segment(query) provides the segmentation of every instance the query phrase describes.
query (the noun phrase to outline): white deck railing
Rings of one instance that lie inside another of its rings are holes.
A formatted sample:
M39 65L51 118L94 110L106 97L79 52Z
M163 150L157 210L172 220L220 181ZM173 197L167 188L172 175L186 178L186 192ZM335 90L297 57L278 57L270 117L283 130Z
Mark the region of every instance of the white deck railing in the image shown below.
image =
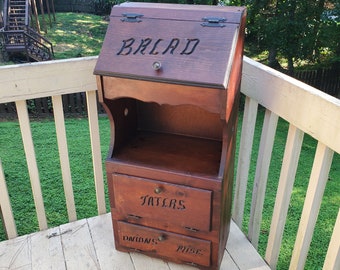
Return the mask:
M233 207L233 218L238 226L242 228L253 141L258 105L266 108L255 174L248 233L248 237L254 246L258 246L265 194L271 156L278 119L283 118L290 124L282 164L277 164L281 169L276 198L265 256L265 260L275 270L278 259L298 162L304 134L308 134L316 139L318 143L302 213L289 269L303 269L315 227L334 152L340 153L340 101L309 86L245 57L241 90L246 96L244 114L238 159L235 193ZM0 103L15 102L19 121L40 230L47 229L47 223L37 164L26 104L26 99L31 99L52 96L53 106L66 203L69 221L73 221L77 219L74 201L61 95L86 91L92 152L94 177L98 210L98 214L106 213L102 160L100 149L96 94L96 82L93 73L96 57L88 57L68 60L0 67ZM0 157L0 209L2 213L4 226L9 239L17 236L17 232ZM338 214L324 264L324 269L340 269L340 212ZM11 194L11 198L21 194Z

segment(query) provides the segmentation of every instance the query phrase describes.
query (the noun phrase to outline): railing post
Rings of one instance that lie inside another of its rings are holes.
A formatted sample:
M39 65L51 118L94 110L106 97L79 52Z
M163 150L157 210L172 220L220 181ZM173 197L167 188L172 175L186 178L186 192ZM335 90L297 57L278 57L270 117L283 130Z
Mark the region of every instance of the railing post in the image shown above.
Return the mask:
M31 130L29 123L29 118L27 110L26 100L19 100L21 101L16 101L16 105L20 126L27 164L29 171L30 178L31 184L37 215L40 231L48 228L47 222L43 200L40 182L39 174L34 147Z
M2 219L3 223L7 236L9 239L17 237L17 232L12 210L9 197L5 179L5 176L3 170L1 159L0 160L0 216Z
M340 207L339 209L336 222L334 227L332 236L328 249L326 257L323 268L323 270L332 269L340 269Z
M93 91L87 91L86 94L87 105L89 122L90 134L92 155L94 174L94 178L96 190L97 206L99 216L100 215L106 213L105 194L104 188L103 173L101 153L100 140L99 134L98 115L96 92L95 90Z
M268 110L266 110L263 126L256 168L252 197L252 200L250 216L248 233L248 237L252 243L257 250L258 245L262 215L264 201L269 169L272 152L278 120L278 116L274 113Z
M302 145L304 133L296 127L290 124L289 128L281 170L273 214L265 257L266 260L272 269L276 269L280 249L285 225L291 196L292 192Z
M242 131L241 135L237 169L236 179L236 183L234 195L234 201L233 205L232 216L236 224L242 229L242 226L246 193L250 163L252 147L255 128L258 104L255 100L248 97L246 97L244 113L242 125Z
M301 217L298 231L289 269L299 270L304 268L313 234L320 207L328 177L328 176L332 161L334 152L320 141L317 146L314 162L310 178L305 201Z
M29 18L30 13L29 15L30 5L30 0L26 0L25 7L25 26L28 27L29 25L29 19L30 17Z
M7 28L8 18L7 13L8 15L8 1L4 1L3 14L3 21L5 30Z
M64 114L63 110L62 99L60 95L56 96L52 96L53 109L55 121L58 146L62 174L64 190L69 221L73 221L77 220L77 215L75 205L73 188L72 184L70 164L69 160L67 142L65 125Z

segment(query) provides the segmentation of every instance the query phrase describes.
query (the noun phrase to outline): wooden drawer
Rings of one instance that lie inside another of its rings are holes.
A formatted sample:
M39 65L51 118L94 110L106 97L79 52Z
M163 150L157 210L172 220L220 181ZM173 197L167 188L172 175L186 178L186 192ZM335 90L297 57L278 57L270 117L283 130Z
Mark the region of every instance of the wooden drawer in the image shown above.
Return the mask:
M113 197L111 200L113 211L117 211L121 214L126 215L126 219L137 219L139 224L147 225L148 221L156 221L160 224L159 228L165 228L171 226L179 226L191 231L210 231L211 227L211 215L212 191L194 188L141 178L118 174L112 174L112 185L111 185Z
M118 221L117 223L118 235L117 243L125 248L129 248L159 257L174 259L179 262L191 264L196 264L204 266L210 266L211 246L211 242L206 240L199 239L178 234L171 233L146 227Z

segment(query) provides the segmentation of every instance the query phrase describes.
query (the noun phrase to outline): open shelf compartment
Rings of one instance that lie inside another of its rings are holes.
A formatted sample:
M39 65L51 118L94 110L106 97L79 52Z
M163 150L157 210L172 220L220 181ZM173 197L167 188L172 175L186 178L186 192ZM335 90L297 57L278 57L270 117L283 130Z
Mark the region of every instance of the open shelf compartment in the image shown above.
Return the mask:
M222 123L219 118L218 114L208 112L198 107L189 105L174 106L143 102L135 99L126 98L109 101L115 103L110 106L114 124L113 129L114 138L111 145L112 151L109 157L112 161L127 162L127 163L150 168L173 171L185 174L213 177L217 177L219 173L222 149Z

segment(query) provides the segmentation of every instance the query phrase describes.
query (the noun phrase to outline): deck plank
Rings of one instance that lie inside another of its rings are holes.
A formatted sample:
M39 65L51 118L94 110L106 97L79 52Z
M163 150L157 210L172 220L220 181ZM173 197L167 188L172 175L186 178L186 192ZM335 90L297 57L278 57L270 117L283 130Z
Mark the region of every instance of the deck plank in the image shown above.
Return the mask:
M129 254L117 251L114 247L113 230L112 231L111 215L106 214L99 217L95 217L88 219L88 222L93 241L100 267L100 269L121 270L119 269L131 270L135 269L131 258Z
M267 265L257 252L256 250L250 243L246 237L238 228L236 224L232 222L231 225L231 232L227 244L227 251L236 263L240 270L256 269L259 270L270 270L269 266Z
M88 226L87 219L81 220L66 224L60 226L61 234L61 240L67 269L100 269L99 262L98 264L96 253Z
M62 270L66 269L71 270L87 269L114 270L192 270L198 269L193 267L184 265L180 265L162 260L148 257L144 255L136 253L126 253L117 251L114 247L114 243L110 213L65 224L58 227L5 241L0 242L0 269L40 270L51 269ZM223 258L220 270L243 270L247 269L268 270L270 269L234 222L232 222L226 251Z
M136 270L168 270L170 269L167 263L164 261L163 260L150 257L137 253L130 253L131 256Z
M170 262L168 262L169 268L171 270L196 270L197 268L187 265L182 265Z
M234 261L230 255L226 250L222 259L222 261L220 266L220 270L239 270L239 268Z
M63 252L60 233L60 229L61 228L57 227L36 233L30 235L31 239L31 269L43 269L64 270L66 269Z
M10 269L31 270L30 236L31 235L22 236L6 241L0 242L0 269Z

